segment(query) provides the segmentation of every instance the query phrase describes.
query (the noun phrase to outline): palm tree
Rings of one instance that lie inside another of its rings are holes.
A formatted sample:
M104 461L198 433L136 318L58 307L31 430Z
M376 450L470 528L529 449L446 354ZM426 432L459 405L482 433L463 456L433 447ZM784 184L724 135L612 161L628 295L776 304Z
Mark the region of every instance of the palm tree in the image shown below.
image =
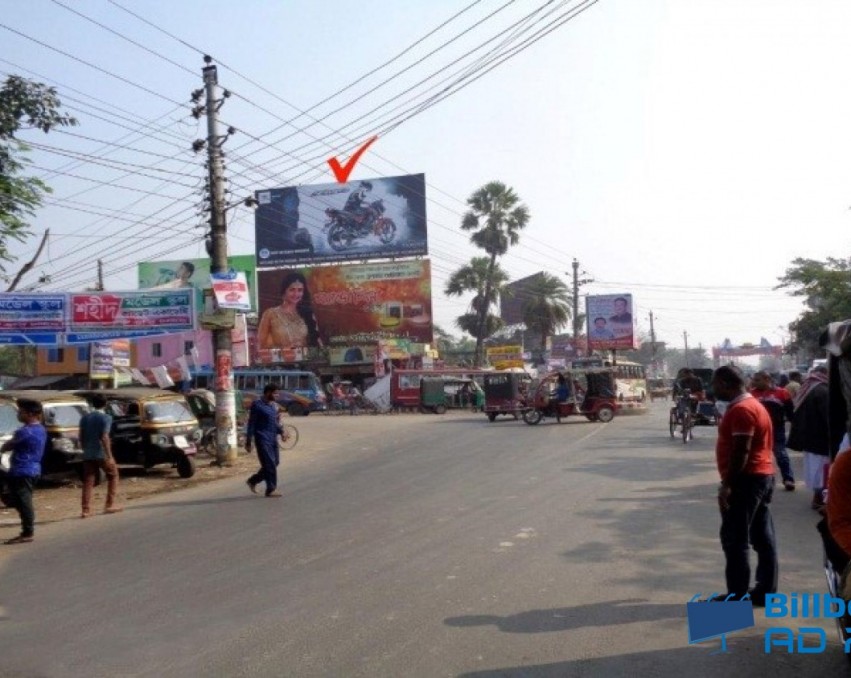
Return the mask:
M475 358L477 366L483 363L482 347L488 324L488 311L494 300L494 278L497 257L505 254L510 246L519 242L519 233L528 223L530 216L528 208L519 202L519 198L513 189L500 182L492 181L474 192L467 202L471 209L463 217L461 228L466 231L473 231L470 241L489 255L488 267L478 305L474 309L478 315Z
M503 324L501 318L489 312L491 306L497 302L509 280L507 273L497 264L491 267L491 260L486 257L474 257L470 262L452 274L446 285L445 292L446 296L460 296L470 292L475 293L470 305L471 311L457 318L456 325L476 339L476 359L478 364L483 339L499 329ZM491 302L485 303L485 293L490 288ZM482 326L482 313L485 320Z
M569 322L573 313L571 295L565 283L558 277L550 273L542 272L531 280L524 293L526 298L523 304L523 312L524 322L529 330L541 336L540 348L542 355L546 350L547 340L554 333Z

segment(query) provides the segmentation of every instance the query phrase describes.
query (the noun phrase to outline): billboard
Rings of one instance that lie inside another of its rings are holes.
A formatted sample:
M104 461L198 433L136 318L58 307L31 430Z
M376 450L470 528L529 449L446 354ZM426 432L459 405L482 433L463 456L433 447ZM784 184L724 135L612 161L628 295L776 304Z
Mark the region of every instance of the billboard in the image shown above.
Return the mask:
M260 319L257 334L258 357L262 360L274 360L265 351L285 351L305 347L359 347L376 344L380 339L405 339L415 343L432 343L431 281L429 261L415 260L258 271ZM343 362L359 362L353 349L347 361L343 352ZM366 363L369 359L364 353L362 360Z
M422 255L427 254L427 231L425 207L425 180L423 174L416 174L339 183L280 188L255 192L259 207L255 210L256 252L258 266L265 267Z
M507 284L504 292L500 294L500 316L506 325L512 325L525 323L524 308L531 295L531 291L544 274L543 271Z
M590 351L597 350L629 350L637 348L634 310L631 294L610 294L608 295L590 295L586 297L586 310L588 347Z
M210 258L198 258L194 259L174 260L151 262L142 262L138 264L138 283L140 289L182 289L193 288L197 290L195 304L199 311L204 308L203 289L211 289L210 269L211 263ZM254 255L236 255L228 257L228 264L231 269L245 274L248 285L251 310L256 310L256 268Z

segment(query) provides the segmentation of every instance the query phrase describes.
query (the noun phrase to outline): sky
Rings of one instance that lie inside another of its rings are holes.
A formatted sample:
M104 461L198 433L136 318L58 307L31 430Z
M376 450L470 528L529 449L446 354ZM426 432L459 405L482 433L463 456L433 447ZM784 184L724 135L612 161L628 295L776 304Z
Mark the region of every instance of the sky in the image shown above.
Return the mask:
M368 3L299 0L183 1L72 0L0 0L0 75L19 74L54 86L80 126L48 134L26 131L20 137L32 145L30 171L55 189L32 222L37 235L10 250L20 265L34 254L41 232L50 228L49 245L21 286L41 290L80 290L95 283L98 258L102 260L106 289L134 289L137 262L202 257L204 157L191 152L192 141L206 136L206 126L190 116L189 94L201 86L202 54L214 56L220 85L232 92L220 111L223 124L236 129L225 145L229 200L235 203L257 190L334 181L327 158L345 158L375 133L380 138L361 158L350 179L425 173L435 321L460 337L453 320L468 309L469 299L444 297L448 276L478 252L460 227L469 194L494 179L511 186L531 212L531 221L501 263L513 280L544 270L570 281L571 262L579 260L584 294L632 293L641 332L647 332L652 311L657 339L675 347L693 346L789 341L787 326L802 310L799 300L774 287L794 258L847 257L851 199L848 182L851 159L851 42L847 41L851 4L843 0L508 0L374 0ZM244 206L228 211L229 253L254 253L253 212ZM455 93L412 117L399 114L442 88L465 71L471 75ZM507 57L485 74L483 57ZM520 42L539 31L535 44Z

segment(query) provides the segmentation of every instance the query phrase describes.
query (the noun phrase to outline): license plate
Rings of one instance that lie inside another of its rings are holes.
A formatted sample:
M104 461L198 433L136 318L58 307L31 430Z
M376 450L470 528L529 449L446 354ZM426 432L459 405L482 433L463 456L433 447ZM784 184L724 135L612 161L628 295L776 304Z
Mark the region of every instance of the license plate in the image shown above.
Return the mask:
M179 435L174 435L174 445L181 449L186 449L190 447L190 443L188 441L185 436Z

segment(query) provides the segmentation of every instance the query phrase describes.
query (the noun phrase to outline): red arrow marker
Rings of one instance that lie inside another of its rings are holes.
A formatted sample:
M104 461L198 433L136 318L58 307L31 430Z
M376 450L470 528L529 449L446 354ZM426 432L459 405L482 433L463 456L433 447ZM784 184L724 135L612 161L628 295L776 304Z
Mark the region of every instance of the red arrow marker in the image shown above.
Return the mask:
M327 161L339 183L346 183L350 175L361 156L368 148L369 146L377 140L378 136L373 136L351 156L349 160L345 165L341 165L337 158L333 157L327 160Z

